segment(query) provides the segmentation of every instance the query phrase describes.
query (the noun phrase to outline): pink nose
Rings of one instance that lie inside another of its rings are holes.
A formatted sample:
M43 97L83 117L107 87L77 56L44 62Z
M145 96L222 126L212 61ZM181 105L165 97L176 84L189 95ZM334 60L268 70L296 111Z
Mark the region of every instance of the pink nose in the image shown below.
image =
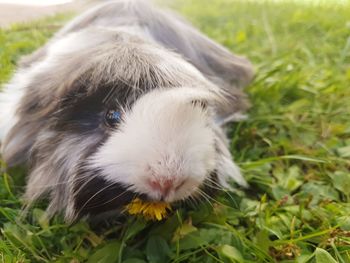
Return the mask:
M158 191L160 192L163 197L167 196L172 188L174 187L174 179L165 179L163 180L149 180L149 184L153 190Z

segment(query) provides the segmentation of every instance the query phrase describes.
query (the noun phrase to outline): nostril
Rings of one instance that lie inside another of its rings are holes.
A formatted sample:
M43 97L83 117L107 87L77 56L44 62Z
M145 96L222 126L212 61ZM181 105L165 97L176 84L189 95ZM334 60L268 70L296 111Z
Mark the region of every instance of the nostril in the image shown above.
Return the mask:
M153 180L149 180L148 183L150 185L152 189L156 190L160 190L162 188L161 184L157 181Z
M163 195L164 196L168 195L169 191L173 188L173 180L168 180L164 181L163 185L161 186L163 186L161 191Z
M164 196L167 196L171 190L172 189L173 189L175 185L174 184L174 179L163 179L161 180L149 180L148 183L153 190L158 191Z
M172 179L166 179L165 181L164 179L163 186L165 188L171 188L173 186L174 180Z

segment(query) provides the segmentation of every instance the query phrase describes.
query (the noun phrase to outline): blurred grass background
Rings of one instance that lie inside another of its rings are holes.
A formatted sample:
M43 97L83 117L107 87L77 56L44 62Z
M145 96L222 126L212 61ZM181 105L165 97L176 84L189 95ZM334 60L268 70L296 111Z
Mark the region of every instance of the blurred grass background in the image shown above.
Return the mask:
M59 216L47 221L44 214L45 205L33 209L25 219L19 220L21 206L20 197L23 190L25 172L16 168L0 175L0 261L5 262L123 262L127 263L160 262L350 262L350 123L350 3L346 1L325 1L309 4L303 1L282 1L176 0L165 3L182 14L209 36L235 52L246 56L255 64L256 74L254 82L247 88L252 104L249 120L230 126L231 151L251 186L248 191L237 190L231 193L223 193L215 199L192 208L177 210L172 217L162 223L149 223L136 218L122 218L111 225L93 226L82 221L72 226L65 225ZM12 74L19 57L32 51L44 43L71 15L61 15L50 19L0 30L0 83L6 82Z

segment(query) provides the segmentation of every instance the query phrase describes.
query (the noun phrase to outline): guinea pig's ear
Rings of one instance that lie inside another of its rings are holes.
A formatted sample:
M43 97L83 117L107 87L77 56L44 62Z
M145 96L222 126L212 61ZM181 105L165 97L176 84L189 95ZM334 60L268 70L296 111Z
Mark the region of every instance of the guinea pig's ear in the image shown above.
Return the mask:
M194 65L197 69L226 93L226 97L230 100L228 105L219 105L218 110L219 117L227 119L231 115L237 112L244 112L249 106L248 100L242 89L242 88L250 83L253 77L253 67L249 60L243 57L234 54L224 47L207 37L181 18L171 12L162 12L155 8L148 11L155 13L151 16L147 16L148 19L153 19L151 23L145 19L145 24L148 28L148 32L159 42L171 49L179 53L187 60ZM147 14L147 9L145 6L144 10Z
M235 88L241 88L249 84L253 76L253 67L249 60L243 57L233 54L229 50L210 39L185 21L173 14L169 14L164 17L164 13L162 16L154 16L156 22L149 25L151 34L160 42L181 54L209 78L213 78L214 81L219 78L219 81L223 81Z

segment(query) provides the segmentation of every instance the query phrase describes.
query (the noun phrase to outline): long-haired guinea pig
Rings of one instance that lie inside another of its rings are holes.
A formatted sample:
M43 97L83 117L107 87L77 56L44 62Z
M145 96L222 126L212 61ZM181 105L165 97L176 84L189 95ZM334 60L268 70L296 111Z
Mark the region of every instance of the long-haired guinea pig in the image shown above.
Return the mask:
M16 73L0 94L0 134L2 159L9 165L28 164L30 169L24 197L30 203L43 197L49 199L48 214L64 213L66 220L71 221L84 216L95 216L123 207L135 197L148 200L161 200L171 203L199 196L211 182L226 188L231 178L242 186L246 184L230 154L222 126L245 111L248 106L247 98L241 89L251 81L253 68L247 59L232 54L226 49L208 38L172 12L160 9L144 0L107 1L76 18L57 33L46 45L22 60Z

